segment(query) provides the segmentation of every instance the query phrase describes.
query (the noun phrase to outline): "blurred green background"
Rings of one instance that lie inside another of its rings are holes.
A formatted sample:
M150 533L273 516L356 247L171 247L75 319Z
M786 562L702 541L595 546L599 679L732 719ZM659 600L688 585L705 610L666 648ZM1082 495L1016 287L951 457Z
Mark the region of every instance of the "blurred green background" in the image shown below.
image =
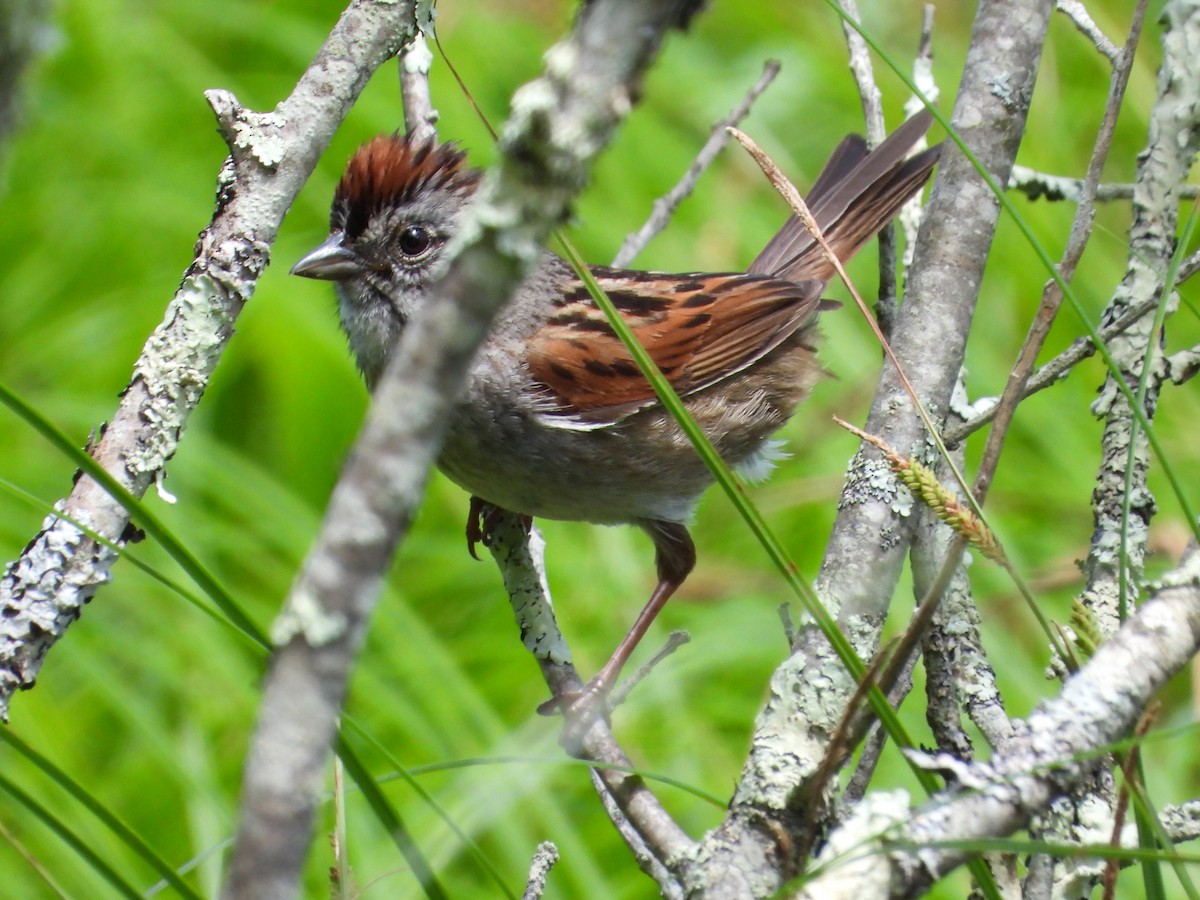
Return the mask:
M252 109L267 110L287 94L340 12L338 3L312 0L58 0L24 89L23 117L0 166L0 378L82 443L113 411L144 339L160 319L212 208L216 172L226 153L201 91L225 87ZM647 897L655 892L605 818L583 769L566 761L556 744L557 722L533 715L546 691L519 640L494 567L467 557L462 534L467 497L438 475L398 560L353 682L348 710L407 767L479 763L420 775L423 784L519 894L536 842L553 839L564 856L551 877L548 897ZM288 266L324 237L331 194L346 158L362 140L401 124L395 65L380 70L285 222L273 258L168 472L175 505L149 501L262 625L269 624L318 526L324 503L364 412L366 396L341 336L328 286L288 277ZM203 894L217 891L223 843L233 834L242 756L254 718L262 661L229 632L125 562L47 661L35 690L14 698L11 730L62 768L176 865L200 861L190 878ZM592 262L605 262L686 167L716 120L737 102L770 57L783 61L782 73L744 126L804 188L842 135L862 128L837 17L820 1L751 3L715 2L686 36L673 36L646 86L644 100L599 164L569 234ZM638 764L726 801L735 782L768 675L787 651L776 608L788 598L781 582L720 495L711 495L695 523L701 564L650 637L653 646L673 628L688 628L694 642L665 663L616 715L617 731ZM1065 621L1092 528L1088 506L1100 428L1087 410L1103 369L1090 361L1061 386L1026 403L1013 428L988 509L1049 617ZM851 308L823 318L825 381L784 433L792 456L753 495L807 577L816 573L854 439L832 425L831 413L861 422L878 372L880 352ZM650 542L634 530L543 522L558 617L585 675L599 666L631 621L654 581ZM730 270L746 265L783 219L784 208L743 153L729 149L638 263L644 268ZM544 0L442 3L437 17L442 44L492 123L502 122L512 90L539 72L541 55L570 22L574 4ZM1020 162L1052 173L1081 176L1102 111L1108 68L1065 20L1054 21ZM1046 277L1009 221L1001 223L967 360L973 397L1000 391ZM110 897L115 890L11 796L0 792L0 895ZM1003 577L980 562L973 569L988 644L1012 714L1021 715L1058 686L1044 679L1047 644ZM495 895L496 885L425 802L398 780L386 788L453 897ZM58 815L131 883L147 889L157 877L92 817L8 747L0 744L0 771ZM0 410L0 477L50 503L68 491L73 467L7 411ZM391 843L354 792L350 793L350 858L363 896L416 896L417 888ZM1129 181L1153 100L1158 36L1152 12L1105 179ZM1128 206L1105 206L1075 285L1095 320L1122 273ZM1195 386L1168 392L1159 411L1160 437L1198 504ZM1160 805L1193 797L1200 782L1192 738L1148 748L1151 796ZM439 59L433 81L442 137L458 139L480 165L493 157L486 132ZM938 5L934 62L944 110L950 109L971 25L966 4ZM910 59L920 35L919 2L862 2L865 25L895 58ZM0 490L0 558L13 560L38 528L45 512ZM1016 200L1053 258L1061 251L1073 208ZM1161 492L1152 573L1179 554L1187 533L1175 502ZM722 806L664 786L666 805L695 836L720 821ZM332 807L324 806L307 872L310 896L326 892ZM1191 688L1182 678L1166 693L1162 724L1192 722ZM890 127L898 123L906 89L877 59ZM1130 13L1125 4L1096 4L1099 23L1119 44ZM875 783L916 789L890 750ZM1047 351L1059 350L1083 331L1068 309L1055 329ZM1196 318L1189 309L1172 325L1171 347L1196 341ZM914 733L927 736L919 688L902 710ZM864 294L875 286L873 248L852 269ZM148 541L132 552L170 574L177 571ZM902 587L893 605L901 625L913 600ZM960 875L937 888L942 897L965 894ZM363 750L378 776L391 771L383 756ZM1136 873L1126 873L1127 897L1140 890Z

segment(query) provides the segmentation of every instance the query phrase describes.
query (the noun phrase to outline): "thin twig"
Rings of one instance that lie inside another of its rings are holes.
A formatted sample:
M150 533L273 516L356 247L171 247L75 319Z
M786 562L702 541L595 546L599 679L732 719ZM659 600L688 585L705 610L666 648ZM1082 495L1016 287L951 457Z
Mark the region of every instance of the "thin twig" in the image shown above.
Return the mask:
M660 856L647 843L641 832L626 815L623 802L619 802L620 793L615 790L610 780L605 778L605 768L592 768L590 773L593 786L613 826L629 848L638 865L658 886L661 896L667 900L683 900L684 894L682 885Z
M1114 754L1123 775L1123 782L1117 800L1110 837L1110 845L1118 849L1122 843L1121 838L1130 797L1144 787L1140 782L1138 775L1140 752L1140 746L1135 742L1126 753ZM1104 872L1102 897L1106 900L1115 898L1116 881L1120 864L1117 858L1113 857L1107 861ZM1134 729L1134 737L1138 740L1144 738L1154 724L1162 707L1156 702L1150 705Z
M540 900L546 890L546 882L550 871L559 859L559 851L555 844L547 841L539 844L532 859L522 900Z
M791 614L791 605L785 602L780 604L777 610L784 633L789 650L793 647L796 635L796 627Z
M863 109L868 145L874 147L881 143L886 135L882 104L882 96L875 79L869 48L859 31L850 25L848 19L859 23L860 17L855 0L838 0L838 5L844 14L841 23L849 55L848 63L858 91Z
M666 227L678 206L692 193L698 180L710 166L729 139L728 127L738 124L749 112L754 103L775 78L780 69L780 62L773 60L765 62L761 75L742 100L726 117L714 126L707 140L679 182L665 195L654 203L650 217L639 230L627 236L611 264L615 267L626 267L643 251L646 245Z
M890 227L883 230L880 235L886 239L880 243L880 295L879 316L887 316L887 321L880 320L885 333L890 333L891 327L890 319L895 313L899 300L896 279L896 268L894 232L899 230L905 237L901 271L907 272L912 264L917 236L924 214L924 207L919 198L915 198L902 208ZM912 66L912 80L917 90L904 105L905 117L915 116L925 108L925 103L935 104L940 96L940 90L934 77L933 64L933 31L935 7L927 3L923 8L922 27L918 50ZM922 149L927 145L927 136L923 135L914 147L914 151Z
M848 65L855 82L863 110L867 142L870 149L878 146L887 135L882 105L882 95L875 78L869 48L861 35L847 20L860 21L856 0L838 0L838 4L844 15L841 21L842 29L848 52ZM877 313L884 321L890 316L897 302L896 265L896 241L895 230L890 223L878 234L879 303L883 306Z
M1057 9L1068 17L1079 31L1090 40L1096 47L1114 66L1118 64L1121 52L1096 24L1080 0L1057 0Z
M423 34L418 32L398 57L399 74L406 131L412 137L423 140L437 138L436 124L440 116L432 103L429 81L429 73L433 57Z
M931 2L923 5L922 25L917 54L913 63L913 82L919 92L932 103L940 97L940 90L934 77L933 68L933 32L936 7ZM924 105L920 97L914 95L905 105L905 111L907 115L917 114Z
M1077 339L1066 349L1042 366L1028 378L1021 394L1022 400L1059 382L1074 366L1096 354L1096 344L1089 335ZM1122 334L1157 307L1157 297L1147 300L1127 310L1115 321L1099 330L1099 337L1106 343L1111 339ZM948 445L955 445L993 420L997 407L993 405L959 425L948 427L944 432L944 439Z
M1023 166L1014 166L1007 185L1007 189L1025 194L1031 200L1045 199L1049 202L1065 201L1077 202L1082 198L1084 179L1054 175ZM1093 200L1098 203L1132 200L1136 186L1132 183L1111 183L1098 185ZM1200 195L1200 185L1186 184L1179 187L1180 197L1193 200Z
M338 900L344 900L357 894L357 886L353 884L353 876L349 861L344 764L340 758L335 757L333 768L334 829L330 837L335 864L331 869L330 875L333 882L331 893Z
M690 642L690 636L687 631L677 630L671 632L663 646L649 659L638 667L633 674L623 679L611 692L607 700L609 709L615 709L622 704L637 685L652 673L656 667L680 647Z

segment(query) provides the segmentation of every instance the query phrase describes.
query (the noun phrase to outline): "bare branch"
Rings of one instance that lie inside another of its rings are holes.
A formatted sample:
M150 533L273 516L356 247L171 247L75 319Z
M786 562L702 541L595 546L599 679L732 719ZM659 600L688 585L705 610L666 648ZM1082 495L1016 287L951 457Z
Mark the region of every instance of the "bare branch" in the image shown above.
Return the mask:
M685 631L671 631L666 642L645 662L638 666L635 672L620 682L609 694L608 703L610 709L614 709L621 705L636 686L648 677L656 667L682 646L690 642L690 635Z

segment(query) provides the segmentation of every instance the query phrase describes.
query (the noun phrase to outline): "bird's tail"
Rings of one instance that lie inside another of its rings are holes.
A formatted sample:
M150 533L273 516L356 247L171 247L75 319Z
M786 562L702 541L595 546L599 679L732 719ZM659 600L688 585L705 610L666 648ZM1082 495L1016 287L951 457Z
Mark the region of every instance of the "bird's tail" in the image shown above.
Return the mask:
M923 187L940 154L940 144L909 157L910 149L929 128L933 117L926 109L906 121L878 147L868 153L864 139L854 134L845 138L834 151L805 199L811 212L838 259L845 263L895 216L903 205ZM829 281L836 270L816 243L808 228L793 214L749 267L749 273L770 275L797 282L809 280Z

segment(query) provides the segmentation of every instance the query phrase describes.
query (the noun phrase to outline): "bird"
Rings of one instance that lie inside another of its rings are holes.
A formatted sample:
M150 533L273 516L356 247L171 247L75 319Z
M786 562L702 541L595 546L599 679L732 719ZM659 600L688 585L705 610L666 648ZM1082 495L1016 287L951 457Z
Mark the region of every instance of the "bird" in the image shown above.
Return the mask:
M691 573L698 557L687 524L713 476L656 394L570 264L546 250L492 324L446 414L447 426L437 465L472 496L468 542L487 534L479 519L484 504L528 517L641 527L654 542L657 585L628 634L584 690L543 703L542 712L566 711L605 696L660 610ZM727 464L751 481L764 477L780 454L773 437L823 374L815 350L817 313L835 306L821 296L836 270L808 228L792 214L744 272L676 274L589 265L590 271ZM369 390L374 390L406 325L427 306L447 248L483 178L456 144L389 133L371 139L352 155L333 195L328 238L292 266L291 274L334 282L342 328ZM841 140L809 191L806 203L832 251L843 264L876 235L925 184L939 158L940 146L912 152L933 121L926 110L908 120L872 151L857 134Z

